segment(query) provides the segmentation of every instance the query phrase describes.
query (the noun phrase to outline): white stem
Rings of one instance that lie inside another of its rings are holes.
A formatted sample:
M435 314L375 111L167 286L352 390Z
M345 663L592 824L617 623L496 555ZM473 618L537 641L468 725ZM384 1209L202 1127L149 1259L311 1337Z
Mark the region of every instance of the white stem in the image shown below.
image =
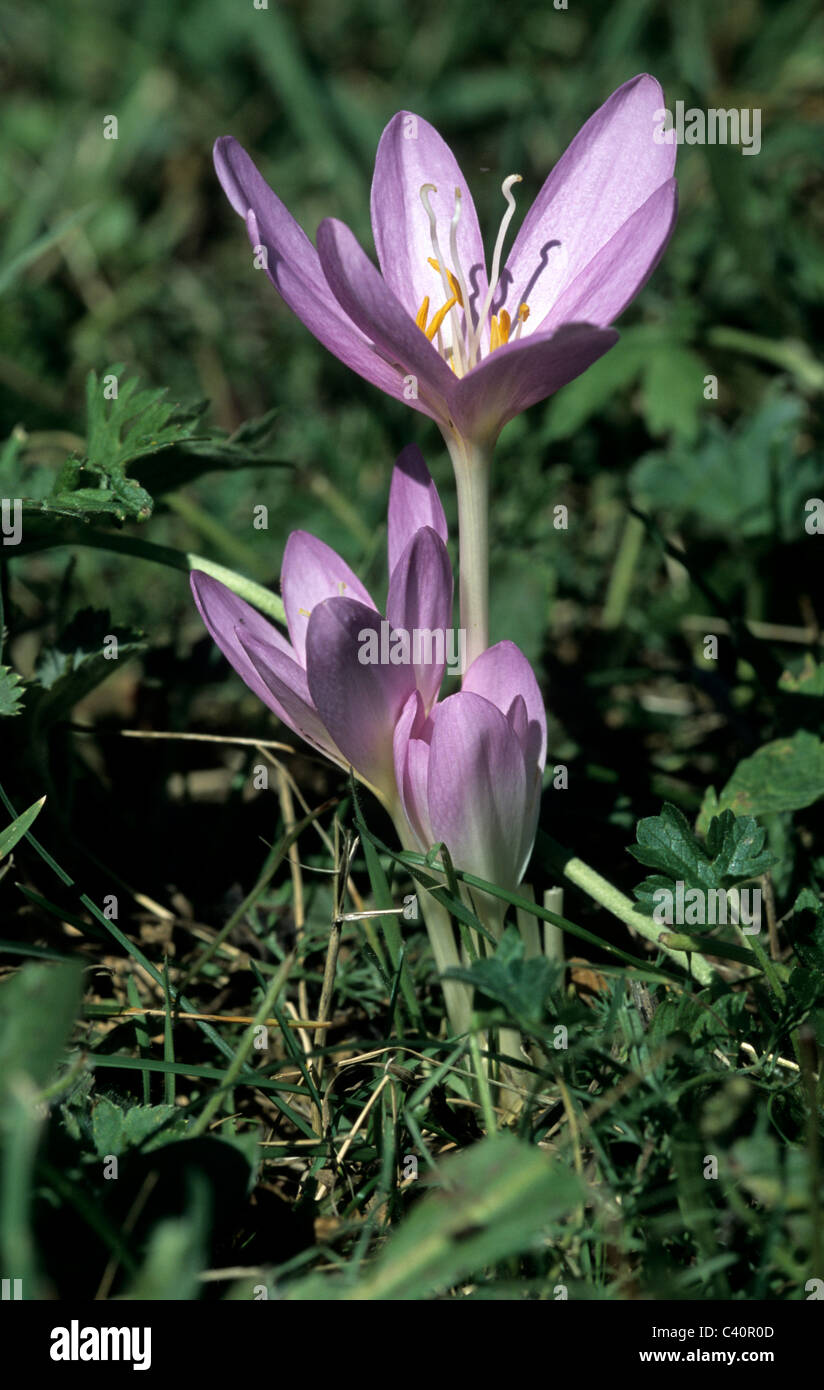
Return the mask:
M488 589L489 545L489 484L492 449L469 443L459 437L447 435L446 440L455 471L459 524L459 566L460 624L466 635L466 665L470 665L489 645Z
M440 975L450 968L458 968L462 966L449 911L424 888L418 896L436 966ZM452 1031L456 1036L465 1034L470 1030L472 1013L472 988L457 980L442 979L441 983L449 1022ZM420 846L416 843L402 812L398 812L393 818L397 834L404 849L419 852Z

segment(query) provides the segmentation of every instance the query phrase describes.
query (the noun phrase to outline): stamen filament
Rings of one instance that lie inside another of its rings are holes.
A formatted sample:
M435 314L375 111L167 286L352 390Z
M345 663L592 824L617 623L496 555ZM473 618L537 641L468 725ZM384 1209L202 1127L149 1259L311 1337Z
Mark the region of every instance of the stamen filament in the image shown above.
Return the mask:
M476 329L471 335L469 350L469 365L474 367L483 324L488 314L497 288L500 275L500 266L504 240L516 206L511 190L513 184L522 181L522 176L514 174L507 177L502 184L502 192L508 205L502 219L495 244L488 290Z
M466 337L466 342L470 342L474 327L471 316L469 295L458 251L457 234L461 214L462 202L460 187L455 187L455 206L450 228L450 252L460 292L460 303L464 310ZM462 340L462 356L464 344ZM450 281L454 278L450 274Z
M437 192L437 187L430 183L422 186L420 190L421 200L429 220L431 241L436 261L437 260L443 286L445 301L452 301L448 307L452 308L458 301L452 295L445 271L445 261L442 255L438 242L436 217L430 201L430 192ZM451 334L453 354L457 358L460 375L463 375L463 361L458 344L460 336L460 331L455 331Z

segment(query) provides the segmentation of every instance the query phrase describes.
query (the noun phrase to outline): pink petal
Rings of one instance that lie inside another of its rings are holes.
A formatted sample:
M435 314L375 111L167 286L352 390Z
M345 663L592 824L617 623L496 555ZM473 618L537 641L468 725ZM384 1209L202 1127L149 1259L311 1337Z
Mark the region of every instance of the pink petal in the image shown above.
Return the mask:
M345 313L376 345L388 362L392 363L401 379L412 376L416 379L417 398L409 398L408 403L440 422L449 422L449 402L454 393L456 377L373 265L348 227L334 219L326 219L318 229L317 239L320 261L329 286Z
M283 557L281 586L289 632L298 660L305 665L306 635L310 614L319 603L328 598L344 596L358 599L369 607L376 609L371 596L348 565L331 547L309 533L300 530L290 533Z
M306 649L306 668L309 692L323 722L342 754L355 770L388 798L395 798L392 734L403 707L414 686L413 668L382 663L370 664L361 659L367 651L363 640L368 633L374 634L380 657L381 619L374 609L352 598L329 598L314 607L308 627Z
M393 740L393 753L396 783L403 810L422 850L427 851L434 841L429 820L427 798L428 774L431 731L431 721L427 722L420 692L414 691L405 704L395 729Z
M346 764L317 714L311 699L304 670L292 659L266 643L262 642L242 628L237 628L236 633L238 642L269 694L268 702L288 726L308 743L342 766Z
M427 711L435 700L443 677L448 651L448 631L451 626L453 587L452 568L445 545L432 528L424 527L415 533L391 575L387 601L387 617L393 630L401 630L406 634L415 682L422 695Z
M445 543L448 535L445 515L436 487L417 445L411 443L403 449L396 462L391 481L388 510L388 569L390 577L407 545L416 531L425 526L431 527Z
M565 324L553 333L511 342L499 347L459 382L453 412L455 423L460 433L493 443L503 426L517 414L550 395L580 374L618 341L617 331L584 324Z
M445 842L456 866L508 889L516 885L522 866L526 819L532 814L522 747L509 722L497 707L476 694L463 691L446 699L438 708L432 735L429 763L428 800L433 840Z
M370 342L345 314L331 292L321 269L317 252L304 232L263 178L246 152L232 137L221 137L214 144L214 162L218 177L233 208L245 220L252 247L265 246L268 258L267 275L290 308L325 347L362 377L399 399L403 398L403 381L375 352Z
M245 683L263 702L287 723L283 708L274 698L238 639L238 628L248 634L264 646L276 651L294 662L294 653L287 639L265 618L255 609L220 582L203 572L195 570L190 574L190 584L196 605L210 636Z
M450 251L450 226L455 207L455 188L461 190L461 212L457 233L457 247L475 322L488 292L483 243L474 204L465 179L450 148L428 122L404 110L395 115L384 130L377 151L371 197L372 228L383 277L413 319L426 295L430 298L430 317L445 300L441 277L427 262L434 257L429 220L420 195L421 186L432 183L438 191L430 192L430 204L435 214L439 244L448 268L454 273Z
M510 719L521 741L528 766L534 763L543 769L546 753L546 713L540 689L531 665L516 644L508 640L504 640L485 650L469 667L462 680L462 690L481 696L493 704ZM521 704L523 711L512 711L515 704Z
M571 320L607 325L616 319L648 280L663 253L674 227L677 214L677 183L672 178L659 187L642 206L623 224L569 285L552 308L541 327L542 333Z
M584 125L548 177L530 209L512 247L505 270L506 303L514 319L520 302L527 302L535 332L563 292L623 225L674 172L676 146L655 142L656 115L666 104L658 81L643 73L618 88ZM496 306L503 300L496 294Z

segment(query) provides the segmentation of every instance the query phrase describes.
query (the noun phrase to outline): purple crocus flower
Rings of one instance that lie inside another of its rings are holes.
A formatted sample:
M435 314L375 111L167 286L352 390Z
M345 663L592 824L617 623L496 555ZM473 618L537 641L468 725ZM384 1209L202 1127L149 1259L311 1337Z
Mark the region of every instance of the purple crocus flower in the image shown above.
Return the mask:
M654 141L655 115L665 104L659 83L643 74L621 86L588 120L545 181L503 263L504 240L515 206L512 188L521 176L511 174L502 185L507 207L494 246L489 274L475 208L465 179L451 151L431 124L407 112L399 112L385 128L378 147L371 197L372 228L380 266L378 271L345 224L333 218L320 223L316 250L240 145L229 136L215 142L216 173L234 209L245 219L251 243L266 250L268 275L287 304L328 349L370 382L436 420L452 449L489 450L505 422L580 374L617 341L610 327L651 274L670 236L676 215L675 146Z
M395 729L394 746L396 779L404 812L420 847L426 850L434 843L445 842L455 865L503 888L516 888L526 869L535 837L546 748L546 718L539 686L528 660L514 643L504 640L482 652L464 675L461 690L435 705L428 713L417 690L409 696Z
M446 519L435 487L418 448L411 444L399 455L393 475L388 514L389 589L384 621L369 593L344 560L325 543L301 530L289 535L282 563L282 592L290 640L240 597L208 574L195 570L190 577L195 600L209 633L249 688L295 733L342 767L351 766L395 814L398 807L393 760L393 728L413 691L427 712L436 700L445 669L446 631L451 625L453 578L446 544ZM389 663L363 661L365 646L371 638L380 652L391 631L441 633L420 655L422 659L399 664Z

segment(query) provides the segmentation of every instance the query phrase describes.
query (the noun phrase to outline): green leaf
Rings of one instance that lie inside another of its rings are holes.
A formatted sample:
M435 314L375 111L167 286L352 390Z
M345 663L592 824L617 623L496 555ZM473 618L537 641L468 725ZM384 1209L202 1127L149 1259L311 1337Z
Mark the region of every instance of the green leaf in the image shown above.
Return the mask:
M19 816L4 830L0 834L0 860L5 857L17 843L27 832L41 810L46 798L44 796Z
M180 1138L185 1132L189 1118L186 1112L172 1105L134 1105L125 1110L103 1094L96 1100L92 1112L92 1136L95 1149L99 1157L111 1154L118 1156L130 1148L142 1147L144 1151L159 1148Z
M22 712L22 698L21 677L14 669L4 666L0 666L0 716L12 716Z
M145 643L141 634L133 630L114 626L108 611L88 608L78 612L64 630L53 646L42 650L36 669L38 684L31 688L27 709L38 732L64 716L80 701L118 668L118 664L144 650Z
M641 408L648 430L655 437L672 434L689 444L695 439L704 405L703 384L705 364L695 352L654 325L638 325L623 331L615 347L553 398L547 413L548 440L566 439L577 433L590 418L609 404L614 396L639 381L642 387Z
M144 1264L135 1277L125 1295L126 1299L141 1301L186 1301L196 1299L201 1291L198 1277L206 1262L210 1201L209 1185L200 1172L192 1176L187 1208L181 1216L161 1220L152 1231Z
M245 422L229 437L218 429L210 429L209 437L181 441L171 446L161 458L145 458L139 468L140 481L154 496L161 496L190 482L209 472L224 471L234 472L246 468L294 468L293 463L280 457L273 444L274 425L280 412L275 407L264 415Z
M81 968L76 965L38 964L26 964L9 980L3 984L3 1008L0 1017L0 1105L19 1076L28 1077L37 1088L42 1088L51 1080L63 1055L73 1023L78 1014L81 995Z
M811 805L824 795L824 742L807 730L799 730L793 737L772 741L741 762L720 794L710 788L705 796L698 822L699 829L720 811L732 811L737 815L758 816L785 811L794 811Z
M779 679L778 684L779 689L790 693L820 698L824 697L824 663L817 663L810 653L805 653L800 669L796 672L784 671Z
M545 1243L542 1227L566 1215L582 1200L584 1188L569 1166L552 1161L546 1153L507 1134L484 1140L441 1165L438 1176L440 1190L423 1198L388 1242L373 1268L356 1284L347 1286L340 1278L316 1276L286 1290L287 1299L337 1299L365 1301L418 1300L432 1296L471 1276L479 1278L486 1267Z
M729 809L709 823L705 844L701 843L678 808L666 803L660 816L641 819L636 830L637 845L630 847L629 852L643 864L661 872L648 878L633 891L640 907L651 916L659 900L656 896L662 888L672 892L674 883L684 882L685 889L715 890L725 889L764 873L774 860L763 847L767 832L751 817L735 817Z
M643 412L648 429L653 436L673 434L688 443L692 442L698 433L700 416L704 406L703 392L705 365L698 355L681 344L666 342L660 345L644 366L642 385Z
M453 968L444 972L444 978L460 979L474 986L503 1007L514 1020L534 1025L541 1021L547 996L556 972L549 960L543 957L524 959L524 944L517 929L509 926L504 932L494 956L481 958L465 968Z
M38 238L23 250L0 265L0 294L4 293L20 274L66 235L72 227L85 220L95 211L94 206L89 204L67 215L55 226Z
M102 383L95 372L89 372L86 389L87 431L85 456L68 458L60 471L50 496L43 501L26 503L25 510L79 516L108 514L120 520L145 520L152 514L153 498L134 478L127 476L127 469L136 461L193 438L206 407L205 401L187 409L167 400L166 388L138 389L138 378L120 379L123 365L110 366Z
M778 536L789 541L796 539L805 499L817 495L821 467L805 443L806 402L776 386L756 412L730 430L715 418L708 419L697 444L676 443L665 452L651 452L640 459L630 473L631 496L643 508L663 508L679 522L686 517L695 518L709 531L735 535L743 539Z

